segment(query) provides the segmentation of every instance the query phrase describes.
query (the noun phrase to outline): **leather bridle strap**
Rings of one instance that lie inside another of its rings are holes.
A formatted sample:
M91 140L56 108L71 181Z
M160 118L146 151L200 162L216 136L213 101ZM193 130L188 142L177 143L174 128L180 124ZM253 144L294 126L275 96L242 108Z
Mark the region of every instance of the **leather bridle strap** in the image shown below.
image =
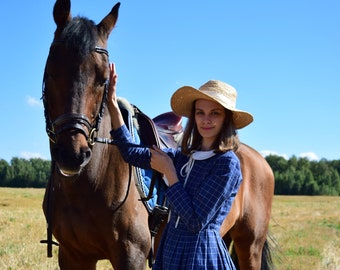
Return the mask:
M52 143L56 143L56 137L61 133L66 130L75 129L81 132L86 138L89 144L93 146L97 140L96 139L96 134L98 133L100 124L103 117L107 101L108 90L109 86L109 80L106 80L104 84L104 90L102 99L100 107L94 123L92 124L86 115L78 113L68 113L58 116L57 119L52 122L49 118L46 110L47 106L47 102L44 98L45 93L48 89L45 89L46 85L46 79L47 75L45 72L44 76L43 91L43 96L45 111L46 131ZM98 53L105 54L108 58L109 56L108 50L100 46L96 46L93 50ZM61 41L54 41L51 46L58 45L64 43ZM84 130L86 126L87 130Z

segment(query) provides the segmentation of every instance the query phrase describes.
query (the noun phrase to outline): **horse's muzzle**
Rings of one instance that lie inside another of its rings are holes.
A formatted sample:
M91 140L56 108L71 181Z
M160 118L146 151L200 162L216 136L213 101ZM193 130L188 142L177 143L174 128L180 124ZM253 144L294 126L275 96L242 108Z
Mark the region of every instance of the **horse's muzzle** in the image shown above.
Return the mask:
M82 169L88 164L90 160L92 155L92 151L87 142L83 134L79 133L77 135L69 137L68 136L62 140L62 135L55 144L52 145L51 152L52 157L55 161L60 173L65 177L71 177L80 174Z

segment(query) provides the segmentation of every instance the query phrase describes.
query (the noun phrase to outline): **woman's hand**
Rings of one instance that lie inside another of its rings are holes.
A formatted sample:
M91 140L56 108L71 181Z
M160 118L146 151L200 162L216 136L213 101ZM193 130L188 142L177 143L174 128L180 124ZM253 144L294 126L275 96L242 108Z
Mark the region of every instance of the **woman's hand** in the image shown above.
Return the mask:
M111 103L117 103L116 91L116 87L117 79L118 77L116 72L114 63L110 63L109 65L110 69L110 80L108 94L108 102Z
M151 153L151 162L150 164L153 169L163 174L167 180L169 185L170 186L178 182L178 180L175 168L172 160L169 156L156 146L154 146L150 149Z
M116 72L114 63L110 63L110 82L108 92L107 103L111 118L111 122L112 126L113 129L117 129L123 125L124 124L124 120L123 119L118 105L116 93L116 85L118 76Z

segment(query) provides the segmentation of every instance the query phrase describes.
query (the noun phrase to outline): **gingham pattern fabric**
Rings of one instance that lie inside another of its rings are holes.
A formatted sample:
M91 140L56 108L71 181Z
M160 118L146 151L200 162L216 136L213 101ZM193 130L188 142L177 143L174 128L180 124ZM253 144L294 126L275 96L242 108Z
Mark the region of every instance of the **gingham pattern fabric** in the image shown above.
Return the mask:
M239 161L235 154L231 151L222 154L218 154L205 160L196 160L184 188L184 177L180 175L181 168L188 162L189 158L181 154L179 150L169 149L164 149L173 160L180 181L166 190L166 195L171 211L170 220L163 234L160 246L157 253L156 262L153 269L170 270L181 269L185 270L214 269L235 269L225 245L219 233L220 226L230 210L233 201L235 197L242 179ZM111 133L122 154L123 158L132 165L150 169L150 152L148 148L141 147L133 144L126 126L124 126ZM180 217L177 227L175 227L178 216Z

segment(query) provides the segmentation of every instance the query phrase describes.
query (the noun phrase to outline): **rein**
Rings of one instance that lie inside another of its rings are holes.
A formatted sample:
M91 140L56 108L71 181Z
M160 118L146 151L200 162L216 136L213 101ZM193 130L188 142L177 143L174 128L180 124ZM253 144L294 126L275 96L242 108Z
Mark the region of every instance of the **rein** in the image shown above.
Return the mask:
M42 93L42 98L44 105L44 112L46 128L46 132L49 138L52 143L56 143L57 138L59 134L66 130L71 129L75 129L79 131L86 137L88 144L92 146L98 141L102 142L102 139L98 140L95 134L98 134L101 121L103 117L107 101L108 90L109 86L109 80L106 80L104 84L104 91L100 107L94 123L91 123L87 116L83 114L79 113L66 113L59 116L53 121L49 118L47 111L48 106L46 97L47 89L46 84L48 75L45 69L43 80ZM109 56L108 50L102 47L96 46L93 51L100 54L105 54L108 58ZM63 43L60 41L54 41L51 46Z

